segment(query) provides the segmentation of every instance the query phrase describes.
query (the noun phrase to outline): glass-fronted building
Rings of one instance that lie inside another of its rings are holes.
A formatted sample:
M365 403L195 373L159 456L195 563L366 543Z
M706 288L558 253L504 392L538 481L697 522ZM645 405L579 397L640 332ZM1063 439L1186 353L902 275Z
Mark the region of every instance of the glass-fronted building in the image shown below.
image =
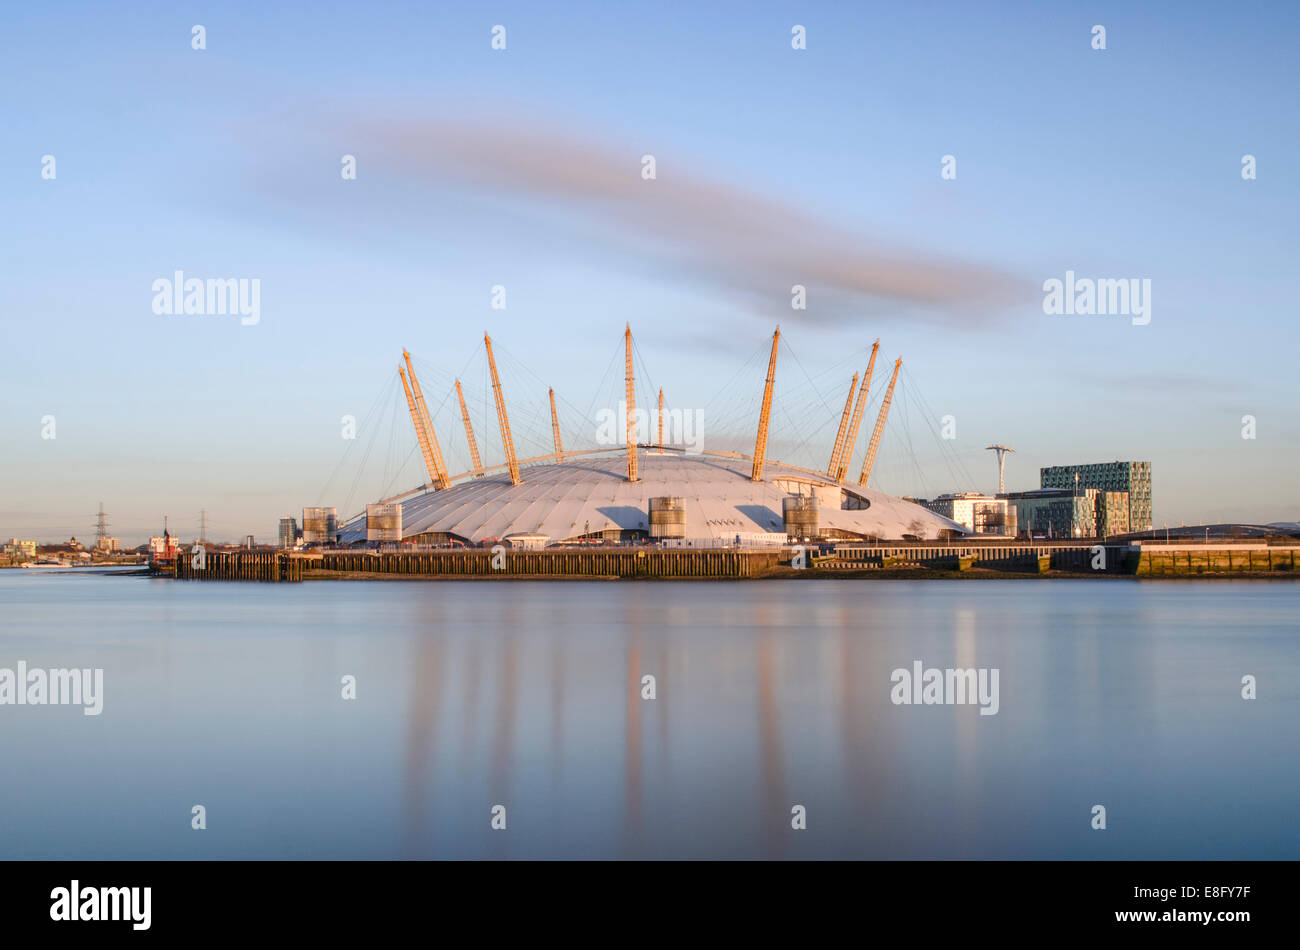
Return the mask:
M1106 492L1127 492L1127 531L1142 531L1152 528L1151 462L1138 461L1116 461L1107 463L1045 467L1040 470L1040 486L1044 489L1094 489ZM1109 529L1106 533L1121 533ZM1112 519L1117 524L1119 519Z
M1095 537L1097 533L1096 522L1096 501L1098 493L1095 489L1083 489L1077 494L1072 490L1044 488L1035 490L999 494L999 498L1006 500L1010 508L1015 510L1015 518L1019 529L1033 537L1064 539Z
M934 499L916 501L926 508L962 525L975 534L996 536L1015 535L1014 519L1008 522L1008 502L1003 497L994 498L978 492L955 492L941 495Z
M280 519L279 525L278 538L279 547L285 549L294 547L300 535L296 519L291 516Z

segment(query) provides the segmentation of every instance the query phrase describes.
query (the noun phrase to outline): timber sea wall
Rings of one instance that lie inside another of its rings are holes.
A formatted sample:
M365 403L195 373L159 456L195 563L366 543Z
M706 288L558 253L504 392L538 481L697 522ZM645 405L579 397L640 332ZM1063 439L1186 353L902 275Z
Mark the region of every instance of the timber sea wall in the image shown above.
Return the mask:
M194 566L193 557L179 556L163 573L184 580L298 581L334 577L521 577L683 578L687 577L748 578L778 566L780 551L623 549L619 550L534 551L507 550L496 554L488 550L383 553L363 551L308 553L284 552L206 552L202 568Z
M874 573L891 576L915 574L1124 575L1139 577L1249 576L1300 577L1300 545L1272 545L1261 543L1193 545L1136 545L1077 542L1035 543L1000 542L848 544L747 550L717 549L605 548L592 550L547 550L485 549L395 552L355 551L208 551L200 559L188 553L154 566L153 573L182 580L285 582L333 578L617 578L621 579L684 578L742 579L776 576L862 576Z

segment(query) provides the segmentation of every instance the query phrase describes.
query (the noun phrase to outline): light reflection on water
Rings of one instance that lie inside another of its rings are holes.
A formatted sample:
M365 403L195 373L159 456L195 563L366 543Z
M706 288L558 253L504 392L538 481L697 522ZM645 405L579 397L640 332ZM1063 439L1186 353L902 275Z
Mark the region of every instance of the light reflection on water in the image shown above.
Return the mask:
M0 666L104 667L105 713L86 718L75 708L0 706L0 858L426 858L431 857L1298 858L1300 847L1293 812L1300 730L1300 655L1295 618L1300 588L1289 582L974 581L588 582L312 582L300 585L188 584L146 579L0 572ZM890 671L920 659L926 666L1000 668L1000 713L981 717L975 707L892 705ZM1090 807L1106 804L1109 830L1090 830ZM1241 700L1240 677L1259 677L1259 700ZM507 831L489 828L491 805L507 806ZM208 830L190 830L191 805L207 807ZM807 807L807 831L790 830L791 805ZM340 699L342 675L357 676L357 700ZM657 699L640 699L643 675L655 675Z

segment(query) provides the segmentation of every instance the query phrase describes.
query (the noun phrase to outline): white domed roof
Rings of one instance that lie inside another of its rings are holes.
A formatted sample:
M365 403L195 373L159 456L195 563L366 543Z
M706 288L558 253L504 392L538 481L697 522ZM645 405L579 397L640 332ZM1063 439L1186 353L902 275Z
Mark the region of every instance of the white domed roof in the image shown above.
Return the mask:
M750 459L645 448L639 449L639 481L628 482L623 452L573 458L523 467L521 484L512 486L506 473L496 472L402 500L404 538L435 531L455 535L473 542L515 534L545 535L555 542L609 529L649 531L648 504L651 497L674 496L685 499L686 537L727 540L739 533L766 533L783 531L782 499L792 493L810 493L819 488L819 525L869 537L900 539L906 535L927 539L938 538L942 531L966 532L960 525L916 504L858 485L837 486L828 476L767 461L762 482L752 482ZM342 532L345 543L365 539L364 517L351 522ZM841 491L862 507L838 507Z

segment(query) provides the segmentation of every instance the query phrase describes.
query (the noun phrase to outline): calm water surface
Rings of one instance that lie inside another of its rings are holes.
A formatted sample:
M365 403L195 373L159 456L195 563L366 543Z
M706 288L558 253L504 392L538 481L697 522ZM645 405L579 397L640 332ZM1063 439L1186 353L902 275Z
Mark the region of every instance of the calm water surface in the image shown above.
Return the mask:
M0 706L0 858L836 857L841 858L1300 858L1300 586L1292 582L1146 582L1096 580L665 582L313 582L296 585L183 583L135 577L0 570L0 667L103 667L104 713L86 718L79 707ZM926 666L999 668L1000 712L981 717L976 706L894 706L890 672L920 659ZM1092 805L1107 806L1108 830L1090 830ZM807 831L790 830L792 805L807 807ZM506 805L507 831L490 829L490 808ZM190 829L192 805L206 806L208 830ZM1258 699L1241 699L1244 674L1258 677ZM657 699L641 700L641 677L656 676ZM340 698L342 676L356 676L356 701Z

